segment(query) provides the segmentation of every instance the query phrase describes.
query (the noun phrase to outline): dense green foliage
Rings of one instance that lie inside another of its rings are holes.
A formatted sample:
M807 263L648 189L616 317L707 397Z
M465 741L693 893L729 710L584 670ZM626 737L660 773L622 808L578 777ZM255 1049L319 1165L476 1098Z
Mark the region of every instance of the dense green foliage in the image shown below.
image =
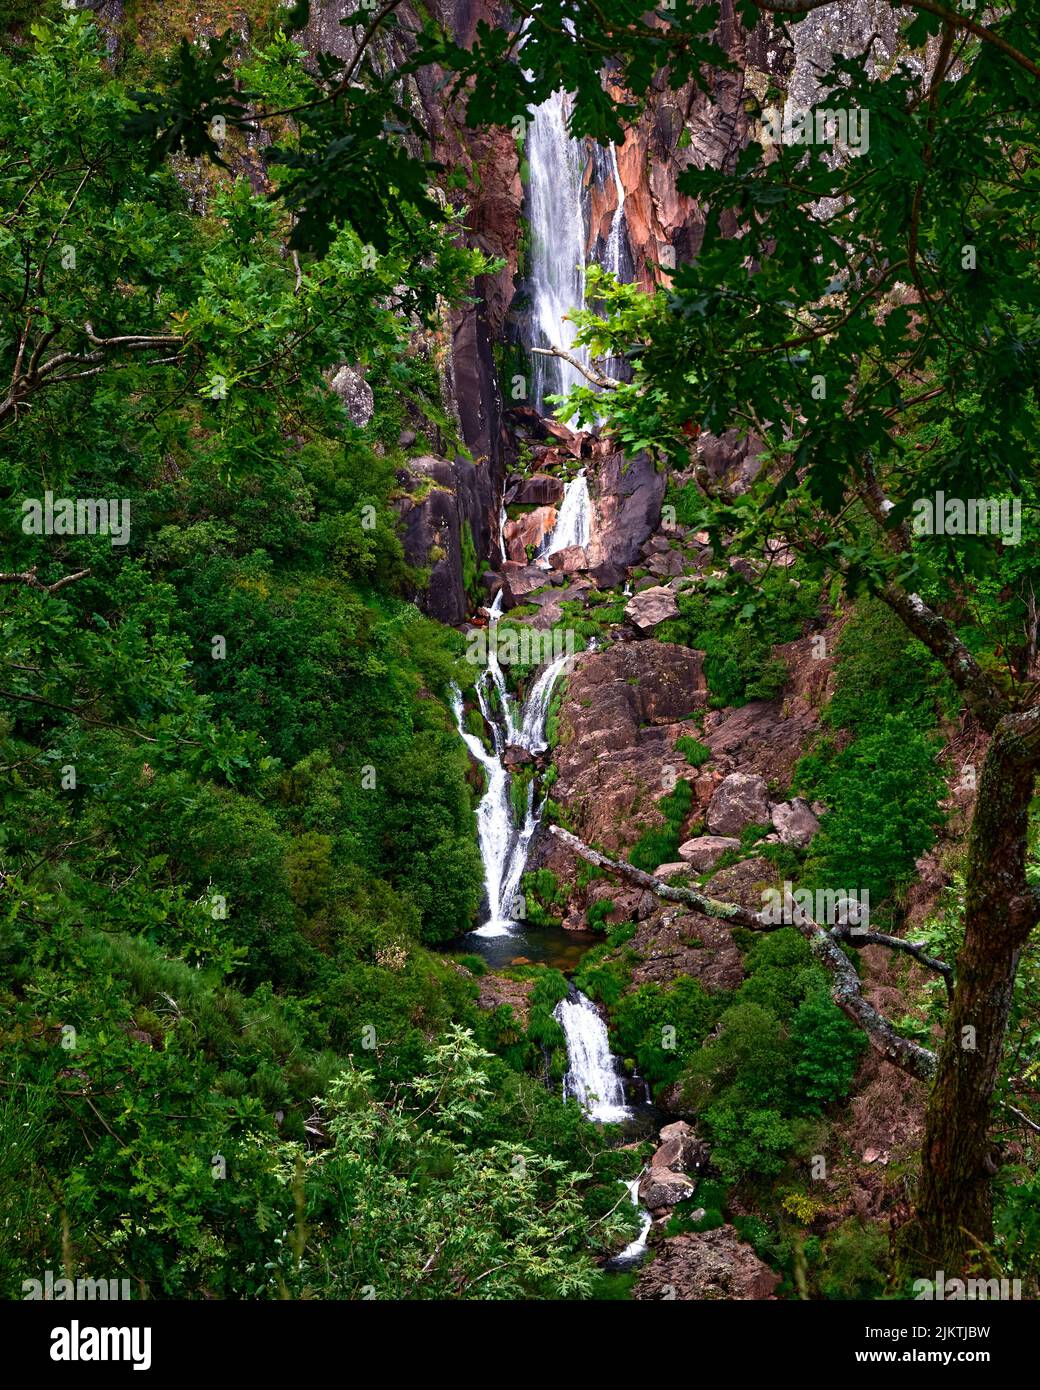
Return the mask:
M784 662L772 652L774 645L801 637L805 622L814 616L819 602L819 586L805 581L793 582L784 571L773 571L752 582L738 574L705 579L692 591L678 595L679 616L660 625L656 634L663 640L680 642L705 651L704 669L714 707L741 705L752 700L776 698L788 679Z
M2 1143L0 1293L18 1297L22 1279L44 1268L126 1275L150 1297L242 1297L460 1294L509 1250L505 1268L483 1276L475 1296L588 1294L590 1240L622 1238L627 1212L588 1233L586 1210L599 1217L616 1201L618 1168L598 1170L599 1136L537 1080L477 1051L456 1025L484 1031L471 974L425 948L453 937L474 917L482 884L465 755L444 702L462 644L406 601L418 578L404 567L392 506L395 467L379 414L367 430L354 426L325 380L339 363L363 364L377 397L423 399L432 377L417 330L485 264L434 219L391 232L376 256L345 228L297 269L282 248L285 214L242 181L215 184L203 217L189 213L184 189L123 133L133 104L86 17L39 28L32 51L0 56L0 143L17 152L2 181L0 295L18 327L0 342L3 378L22 383L0 416L5 582L0 588L4 672L0 694ZM27 534L22 502L53 497L127 499L128 534ZM258 57L250 78L278 95L284 65ZM412 1243L385 1250L405 1221Z
M748 977L720 1017L718 1030L687 1064L683 1079L684 1092L702 1114L713 1140L713 1163L727 1180L776 1175L784 1170L801 1123L847 1095L866 1041L830 1000L826 974L813 959L809 944L793 928L783 928L757 941L745 960Z
M951 687L919 642L912 641L887 609L865 600L842 630L835 666L834 696L823 713L826 723L845 734L840 743L827 735L801 760L794 776L795 789L829 807L799 878L805 887L840 885L869 893L872 913L890 914L893 900L913 877L915 861L932 846L941 818L940 803L945 793L938 754L938 714L951 703Z
M609 1215L629 1165L541 1082L560 1078L559 975L537 971L525 1029L510 1006L477 1014L473 973L429 950L473 920L482 880L473 834L474 783L445 707L459 645L406 602L423 577L407 572L394 528L395 448L406 401L450 438L434 365L439 316L489 266L464 246L408 86L434 63L475 124L507 124L561 86L574 93L573 131L619 142L650 90L706 82L729 61L714 42L720 7L683 0L650 17L633 1L519 6L465 49L425 12L404 46L384 45L398 7L353 16L353 57L310 61L267 13L256 52L219 35L159 63L135 54L132 84L114 76L88 16L37 25L30 50L0 57L0 350L3 523L0 882L1 1292L15 1292L27 1268L126 1269L151 1296L574 1297L598 1291L589 1256L617 1239L631 1214ZM1023 544L909 531L911 508L932 491L1033 503L1038 378L1036 0L976 19L909 0L891 65L836 59L821 99L871 110L874 141L853 160L766 143L757 120L781 89L746 84L750 141L723 170L689 165L678 187L706 210L703 245L656 295L592 272L581 340L598 356L627 357L631 380L606 395L579 389L565 411L606 420L623 446L686 467L698 432L756 434L765 466L744 494L687 485L668 496L683 524L704 526L724 572L703 576L656 636L701 648L715 706L779 697L787 674L774 646L802 636L846 594L880 596L902 623L863 603L841 637L827 737L801 762L795 786L830 808L804 862L787 846L765 852L804 886L864 888L889 915L940 824L939 726L963 716L951 686L910 632L929 641L987 734L1009 713L1036 710L1036 516L1026 516ZM780 930L750 947L745 982L729 997L688 981L628 990L628 923L587 958L578 983L612 1008L616 1045L660 1089L678 1081L714 1149L702 1230L723 1221L732 1184L770 1204L847 1094L865 1041L828 998L827 978L799 934ZM878 1296L886 1276L880 1231L854 1220L807 1239L777 1215L740 1214L738 1230L767 1259L828 1297ZM996 1100L1035 1106L1036 965L1028 942L991 989L1016 1048L978 1100L985 1121ZM27 535L20 507L43 496L126 499L128 535ZM1027 1151L1001 1185L993 1242L1010 1267L1036 1277L1035 1171ZM927 930L951 957L975 932L975 965L986 961L985 854L956 904ZM693 799L681 781L630 856L648 870L675 856ZM377 406L371 426L354 426L327 383L338 365L363 367ZM266 127L270 197L226 175L258 124ZM923 985L901 1030L933 1042L948 1001ZM565 615L582 640L606 637L624 606L610 598ZM568 887L531 876L532 920L558 919ZM957 1144L956 1116L929 1112L930 1156ZM462 529L463 588L475 599L479 569L471 532ZM808 1228L815 1200L790 1190L780 1206ZM21 23L35 7L8 0L0 24ZM794 573L774 563L777 540L799 555ZM766 7L741 0L736 17L751 25ZM311 7L301 0L284 23L302 27ZM458 207L465 174L446 179Z

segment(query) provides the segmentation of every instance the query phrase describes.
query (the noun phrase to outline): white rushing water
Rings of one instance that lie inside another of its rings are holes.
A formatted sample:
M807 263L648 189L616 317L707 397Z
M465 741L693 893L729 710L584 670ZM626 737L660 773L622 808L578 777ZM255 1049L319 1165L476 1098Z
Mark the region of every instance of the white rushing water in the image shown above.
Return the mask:
M616 147L612 141L609 147L612 174L616 190L617 202L607 240L603 262L604 269L611 272L620 279L624 271L624 260L626 240L625 193L619 170Z
M516 924L513 908L527 860L530 844L540 820L541 806L535 806L533 781L529 783L523 824L515 824L509 777L503 759L507 747L514 744L536 754L546 748L545 729L554 683L571 658L566 652L544 668L533 682L517 718L516 704L509 692L498 660L496 633L502 605L501 591L489 611L487 664L474 685L479 707L492 736L495 752L489 753L482 740L465 728L461 691L453 687L452 704L460 736L486 773L486 789L477 809L478 841L484 867L488 917L475 934L485 936L508 935ZM492 704L491 690L498 696Z
M587 547L591 532L591 500L586 476L583 468L566 486L554 528L544 541L540 558L546 559L553 554L570 546Z
M532 686L524 703L521 729L518 741L522 747L533 753L543 752L548 746L545 738L548 712L556 680L571 659L566 652L543 669Z
M584 143L571 137L566 127L572 100L563 91L554 94L536 109L527 130L526 155L530 173L527 216L531 232L530 283L535 347L555 346L571 352L581 363L589 364L588 349L574 347L575 326L566 316L573 310L585 306L585 268L587 241L583 195L584 174L588 156ZM546 396L566 391L579 382L587 383L581 372L565 360L534 354L532 404L541 414L544 410Z
M564 1080L564 1094L577 1100L590 1119L602 1122L620 1122L632 1113L626 1103L623 1082L616 1068L616 1061L610 1050L606 1026L592 1002L579 991L574 990L573 995L561 1000L553 1012L565 1035L569 1067Z
M532 347L554 346L567 351L587 368L591 363L589 349L574 345L576 329L569 316L573 310L586 308L586 269L589 236L585 183L591 148L584 141L571 137L567 125L572 103L569 95L561 90L535 109L527 131L526 154L529 171L527 217L531 233L529 285L531 299ZM604 158L596 156L595 167L608 169L616 190L616 205L600 260L603 267L624 282L631 278L624 186L620 175L616 145L609 143ZM546 396L564 393L576 384L590 385L588 378L570 362L536 353L533 357L532 405L544 414ZM604 365L608 375L616 374L622 363L609 357Z
M609 1268L620 1270L641 1263L645 1254L648 1234L653 1223L653 1219L648 1211L639 1204L640 1177L637 1177L626 1184L631 1203L636 1207L640 1223L640 1229L635 1239L609 1261Z

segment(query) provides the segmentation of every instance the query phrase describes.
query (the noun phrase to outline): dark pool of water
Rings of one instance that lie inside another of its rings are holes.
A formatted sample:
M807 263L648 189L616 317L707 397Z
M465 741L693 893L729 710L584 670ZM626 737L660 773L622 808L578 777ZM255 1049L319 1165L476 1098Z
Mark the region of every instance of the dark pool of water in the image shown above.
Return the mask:
M577 969L584 954L593 946L601 943L604 938L595 933L567 931L559 927L537 927L518 924L508 935L484 936L471 932L452 943L452 951L481 956L491 969L499 969L512 965L527 963L547 965L569 975Z

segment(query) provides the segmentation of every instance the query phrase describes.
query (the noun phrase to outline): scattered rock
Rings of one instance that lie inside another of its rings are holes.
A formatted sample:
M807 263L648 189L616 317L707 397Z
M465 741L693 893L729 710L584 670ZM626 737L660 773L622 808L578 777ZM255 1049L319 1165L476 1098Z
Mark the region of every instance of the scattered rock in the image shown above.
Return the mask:
M763 1300L772 1298L781 1278L740 1240L734 1227L725 1225L709 1231L666 1238L657 1249L656 1258L642 1270L633 1291L635 1299L645 1301L666 1297L682 1301L727 1300Z
M666 881L674 875L679 874L688 876L690 872L690 865L685 861L665 863L659 866L654 870L654 876L662 879Z
M698 1137L693 1127L680 1119L664 1127L660 1133L661 1143L651 1159L650 1166L652 1170L665 1169L675 1172L697 1172L707 1165L710 1158L709 1146Z
M682 575L684 571L683 557L679 551L669 549L665 554L655 554L650 560L647 566L651 573L659 578L669 578Z
M712 868L725 852L740 849L740 840L730 836L710 835L693 838L679 846L679 854L685 862L700 874Z
M653 1167L641 1178L639 1189L639 1199L644 1206L652 1212L666 1209L691 1196L695 1187L694 1180L680 1172L674 1172L665 1167Z
M807 846L820 827L819 821L806 801L796 796L791 801L775 805L772 809L772 822L778 833L782 843L802 847Z
M763 777L736 772L726 777L716 788L707 812L707 825L713 835L728 836L737 834L747 826L753 824L766 824L769 820L768 788Z
M587 553L584 547L575 545L556 551L548 557L551 569L568 575L587 568Z
M655 586L636 594L630 599L625 608L625 614L641 634L648 634L661 623L678 615L679 610L674 595L669 589Z
M564 487L562 479L545 474L535 474L522 481L508 498L509 503L540 506L547 505L557 506L563 499Z
M360 371L344 363L332 373L328 380L329 387L339 398L348 416L355 426L364 427L371 421L374 413L374 396L371 388Z
M506 747L502 755L502 760L506 770L511 773L522 767L532 766L535 762L534 755L527 749L519 745L511 744Z
M739 862L717 872L707 883L704 892L721 901L734 902L753 911L760 911L764 905L764 891L777 885L777 872L775 866L762 857L754 857Z
M548 581L547 573L538 567L524 562L506 561L502 567L502 575L512 595L517 598L522 598L536 589L544 587Z

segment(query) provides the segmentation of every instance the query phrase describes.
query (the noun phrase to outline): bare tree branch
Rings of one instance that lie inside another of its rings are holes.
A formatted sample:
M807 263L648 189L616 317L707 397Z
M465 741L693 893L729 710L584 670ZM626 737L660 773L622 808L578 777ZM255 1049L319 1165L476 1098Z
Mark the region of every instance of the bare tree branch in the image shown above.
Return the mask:
M549 348L532 348L531 352L540 355L552 356L566 361L588 379L592 383L605 389L617 389L622 383L616 379L608 376L583 363L576 357L566 350L554 346Z
M908 954L928 969L940 974L944 979L948 997L952 998L955 973L953 966L927 953L923 944L909 941L883 933L854 931L848 925L839 925L831 928L831 935L837 940L845 942L857 947L876 945Z
M782 922L778 922L735 904L718 901L696 891L662 883L652 875L596 851L559 826L551 826L551 832L572 851L596 866L610 870L666 900L682 902L709 916L754 930L770 930L786 925L794 926L809 942L816 956L832 976L831 995L837 1006L866 1034L871 1046L889 1061L917 1079L929 1082L936 1071L936 1057L931 1051L897 1033L894 1025L863 997L861 982L852 961L843 952L835 935L815 922L786 895Z
M37 578L37 565L24 572L16 572L0 573L0 583L23 583L33 588L52 594L57 593L66 586L93 573L90 567L64 576L57 581L48 585Z

